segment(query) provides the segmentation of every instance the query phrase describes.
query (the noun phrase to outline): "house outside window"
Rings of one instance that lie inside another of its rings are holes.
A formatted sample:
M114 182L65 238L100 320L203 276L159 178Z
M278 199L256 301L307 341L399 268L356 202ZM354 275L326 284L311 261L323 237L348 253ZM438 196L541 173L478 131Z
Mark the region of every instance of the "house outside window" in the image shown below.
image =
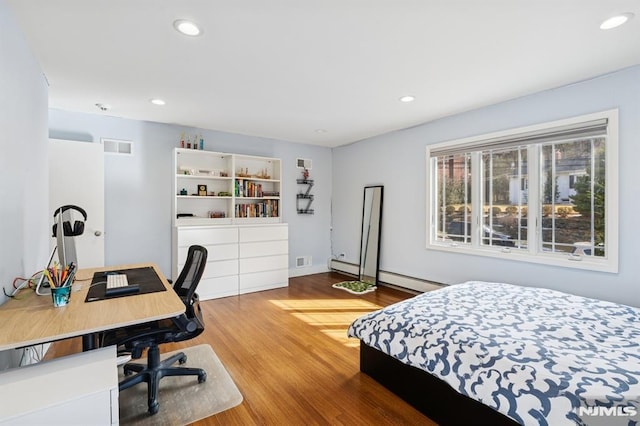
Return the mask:
M584 269L617 272L618 265L617 192L617 109L600 113L487 135L427 146L427 175L428 225L427 248L468 253Z

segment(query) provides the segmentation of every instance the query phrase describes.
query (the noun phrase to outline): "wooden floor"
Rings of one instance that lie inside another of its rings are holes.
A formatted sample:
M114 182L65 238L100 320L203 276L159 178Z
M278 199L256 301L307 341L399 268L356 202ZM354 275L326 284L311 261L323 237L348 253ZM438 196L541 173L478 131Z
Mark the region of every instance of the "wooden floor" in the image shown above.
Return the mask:
M417 425L435 425L430 420L394 395L369 377L359 372L359 357L358 340L346 338L347 327L356 318L365 313L410 297L411 294L381 286L376 292L358 296L332 288L331 284L350 278L334 273L324 273L290 279L289 288L267 291L201 302L205 323L205 332L197 338L180 344L162 345L163 352L204 343L210 344L228 371L244 397L241 405L200 421L195 425ZM63 355L80 349L79 338L53 344L46 358Z

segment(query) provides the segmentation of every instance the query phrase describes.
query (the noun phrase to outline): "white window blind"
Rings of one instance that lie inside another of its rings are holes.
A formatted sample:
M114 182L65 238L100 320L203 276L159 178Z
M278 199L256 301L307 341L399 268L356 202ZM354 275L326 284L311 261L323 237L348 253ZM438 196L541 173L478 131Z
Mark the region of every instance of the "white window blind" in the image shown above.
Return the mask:
M492 138L482 139L472 142L432 149L430 152L430 157L467 153L481 150L504 149L533 144L556 142L606 135L607 131L608 119L604 118L585 122L569 124L557 127L511 134Z

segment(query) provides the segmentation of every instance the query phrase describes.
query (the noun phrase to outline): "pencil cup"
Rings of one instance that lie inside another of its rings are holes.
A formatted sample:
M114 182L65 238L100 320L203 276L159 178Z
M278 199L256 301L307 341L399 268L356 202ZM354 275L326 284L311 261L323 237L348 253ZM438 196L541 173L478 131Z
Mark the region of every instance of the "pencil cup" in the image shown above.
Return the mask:
M52 299L54 307L58 307L67 305L69 301L71 293L71 285L68 286L51 288Z

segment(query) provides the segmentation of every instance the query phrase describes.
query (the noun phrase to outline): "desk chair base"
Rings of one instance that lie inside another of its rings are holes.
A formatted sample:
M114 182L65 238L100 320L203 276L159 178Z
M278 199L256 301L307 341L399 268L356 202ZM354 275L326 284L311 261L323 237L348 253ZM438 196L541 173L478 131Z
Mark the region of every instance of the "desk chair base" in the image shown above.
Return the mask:
M206 382L207 374L205 370L198 368L176 367L171 367L174 363L178 362L183 365L187 359L185 354L181 352L170 357L160 362L160 354L158 346L151 346L148 351L147 358L147 365L134 363L129 363L124 366L124 373L128 376L134 372L138 374L126 378L119 383L119 391L122 391L142 382L148 383L148 410L151 415L155 414L159 411L158 394L160 379L166 376L178 376L193 375L198 376L198 383Z

